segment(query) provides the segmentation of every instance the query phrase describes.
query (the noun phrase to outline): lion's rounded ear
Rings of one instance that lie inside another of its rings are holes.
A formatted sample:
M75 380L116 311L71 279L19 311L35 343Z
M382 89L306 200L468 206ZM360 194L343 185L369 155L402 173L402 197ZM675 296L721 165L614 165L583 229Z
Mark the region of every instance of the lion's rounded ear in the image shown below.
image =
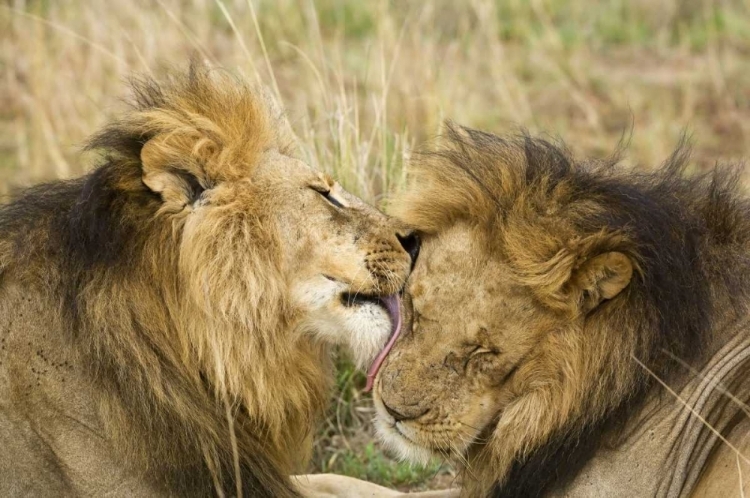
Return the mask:
M598 255L586 261L572 274L571 283L578 296L579 309L584 313L588 313L597 307L601 302L614 298L629 285L634 271L633 264L630 258L621 252L613 251Z
M157 137L148 141L142 148L140 156L143 170L143 182L150 190L161 195L163 201L168 208L180 209L196 200L204 190L198 178L186 168L179 164L180 159L174 148L168 146Z

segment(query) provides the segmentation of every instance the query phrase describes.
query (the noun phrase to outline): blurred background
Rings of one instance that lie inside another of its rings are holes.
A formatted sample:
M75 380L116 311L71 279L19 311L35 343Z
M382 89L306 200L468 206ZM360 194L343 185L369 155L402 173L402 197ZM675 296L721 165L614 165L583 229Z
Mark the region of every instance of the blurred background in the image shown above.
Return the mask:
M609 155L623 136L631 137L625 161L634 167L650 168L662 162L686 130L693 140L692 170L701 170L748 156L750 125L750 4L745 0L428 0L421 2L373 0L135 0L123 3L93 0L0 0L0 197L20 187L44 180L79 175L91 167L92 158L80 154L81 145L127 98L126 79L135 72L159 74L169 67L184 66L194 55L266 84L279 96L302 143L308 161L338 177L346 187L373 203L380 203L403 182L402 166L415 147L438 134L444 118L497 133L525 129L564 140L577 155ZM361 394L365 378L341 357L337 391L329 415L318 436L311 472L338 472L406 490L445 486L453 480L453 469L438 460L422 468L396 462L372 440L370 398Z

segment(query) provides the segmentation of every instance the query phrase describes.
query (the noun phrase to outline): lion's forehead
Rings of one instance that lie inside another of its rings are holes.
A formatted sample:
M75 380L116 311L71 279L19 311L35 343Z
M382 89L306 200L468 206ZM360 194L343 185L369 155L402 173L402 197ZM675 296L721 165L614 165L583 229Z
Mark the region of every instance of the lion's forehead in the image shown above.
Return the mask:
M421 257L418 261L409 282L407 290L418 313L446 323L453 322L467 324L486 322L515 309L522 309L528 306L528 292L521 286L517 284L507 265L496 257L492 257L482 252L480 245L458 241L459 237L440 238L425 241Z

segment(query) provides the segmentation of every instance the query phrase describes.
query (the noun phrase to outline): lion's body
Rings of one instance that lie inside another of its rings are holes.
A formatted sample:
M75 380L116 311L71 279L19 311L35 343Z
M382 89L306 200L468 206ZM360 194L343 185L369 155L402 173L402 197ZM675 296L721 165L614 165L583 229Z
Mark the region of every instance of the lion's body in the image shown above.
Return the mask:
M0 209L0 445L0 496L37 495L203 496L218 493L277 497L297 494L287 476L302 469L309 454L315 421L327 403L332 370L328 350L331 343L347 344L361 360L373 357L392 329L387 313L377 305L347 306L340 293L357 290L375 295L396 293L409 271L410 259L391 222L294 156L294 138L274 104L240 80L195 66L190 73L162 85L149 80L135 84L135 106L93 139L91 147L105 152L103 164L83 178L34 187Z
M4 448L0 460L0 495L6 496L144 496L157 494L147 484L129 474L114 455L112 444L104 435L104 428L98 415L96 401L103 398L80 358L61 332L64 327L58 314L41 304L47 300L42 290L5 282L0 301L0 314L3 318L0 352L0 444Z
M750 400L750 360L750 317L716 331L724 344L697 374L681 388L669 385L681 399L704 419L705 423L673 395L662 390L647 401L642 409L630 416L624 428L611 434L616 443L602 445L578 472L563 480L565 484L548 494L555 497L592 497L607 496L624 498L634 496L675 497L691 496L697 498L741 496L749 492L750 417L740 404L728 398L725 392L731 392L741 404ZM718 431L726 441L722 441L712 430Z
M94 495L109 493L126 496L168 493L176 489L187 494L209 494L213 487L212 476L189 439L203 431L222 431L208 436L226 441L231 452L227 418L218 405L210 402L210 392L195 390L179 370L181 361L173 346L160 352L139 342L150 340L141 329L166 319L147 282L133 289L109 287L115 282L101 282L103 295L95 325L102 329L88 330L74 323L70 313L78 313L63 291L86 292L67 274L67 262L45 252L56 248L47 246L41 253L52 217L66 217L71 206L61 202L48 212L30 212L27 220L13 219L21 232L4 231L2 240L15 242L6 253L0 286L1 317L0 328L0 445L15 449L0 455L0 488L2 496L47 495ZM250 475L244 486L281 493L292 493L279 472L295 469L285 456L305 456L247 433L248 467L259 475ZM309 381L311 394L318 394L320 406L299 407L298 417L313 416L322 407L327 387L326 354L311 343L306 350L321 367ZM45 191L65 200L79 196L81 181ZM139 474L137 469L162 464L153 470L165 480L155 484L147 474ZM130 315L133 329L116 322L118 313ZM145 323L137 323L136 308L143 308ZM303 448L304 432L296 435L298 448ZM113 337L86 337L107 332L109 327ZM97 275L79 275L83 280ZM257 482L268 477L268 483Z
M562 147L526 136L507 139L450 125L445 139L410 165L412 182L396 204L399 216L423 233L422 251L407 288L410 328L395 345L379 374L374 391L380 435L406 458L419 459L429 452L452 456L462 465L465 496L657 496L662 497L739 495L740 478L750 483L750 410L750 203L738 188L736 170L728 168L693 177L684 174L687 154L681 148L657 172L637 173L618 166L616 160L578 162Z

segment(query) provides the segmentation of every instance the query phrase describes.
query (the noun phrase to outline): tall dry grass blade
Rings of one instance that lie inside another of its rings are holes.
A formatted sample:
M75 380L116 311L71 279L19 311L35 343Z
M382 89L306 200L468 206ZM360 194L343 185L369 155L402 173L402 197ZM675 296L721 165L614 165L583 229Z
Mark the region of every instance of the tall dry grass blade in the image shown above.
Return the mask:
M143 67L146 73L153 77L153 72L148 62L139 48L135 42L129 34L125 29L120 29L120 33L124 36L131 46L135 53L137 58Z
M59 147L58 136L55 132L52 122L48 114L40 103L32 97L28 97L28 101L38 118L45 141L47 147L46 150L50 157L55 167L55 173L58 178L69 178L71 169L62 152Z
M744 455L718 431L702 416L676 393L672 388L642 362L632 354L631 358L640 366L663 387L678 401L686 408L702 423L733 451L737 456L750 465L750 459Z
M255 75L258 85L262 85L262 80L258 70L254 63L253 58L246 44L233 19L222 0L214 0L214 1L221 11L224 17L229 24L248 62L251 66Z
M156 0L162 9L177 27L183 36L185 36L194 49L198 51L205 60L215 62L217 59L206 49L203 46L196 37L186 25L164 4L162 0Z
M267 70L271 78L275 94L278 101L281 105L283 102L282 97L268 53L266 47L264 39L258 21L255 9L252 0L247 0L247 1L258 40L260 44Z
M325 83L322 75L315 64L307 53L298 46L287 41L281 41L280 45L289 47L297 53L301 57L303 61L311 70L320 89L321 94L324 100L324 107L328 108L330 101Z
M128 62L116 54L105 47L63 25L51 21L36 15L4 5L0 5L1 8L9 12L37 22L85 43L97 51L111 58L123 66L127 66Z
M747 416L750 417L750 406L738 398L719 382L715 387L719 389L724 394L731 399L734 403L738 405ZM662 348L662 352L670 356L673 360L677 362L697 376L704 378L704 375L699 371L672 353L672 352Z
M744 488L744 484L743 475L741 467L741 463L738 455L736 455L736 461L739 479L740 498L745 498Z

